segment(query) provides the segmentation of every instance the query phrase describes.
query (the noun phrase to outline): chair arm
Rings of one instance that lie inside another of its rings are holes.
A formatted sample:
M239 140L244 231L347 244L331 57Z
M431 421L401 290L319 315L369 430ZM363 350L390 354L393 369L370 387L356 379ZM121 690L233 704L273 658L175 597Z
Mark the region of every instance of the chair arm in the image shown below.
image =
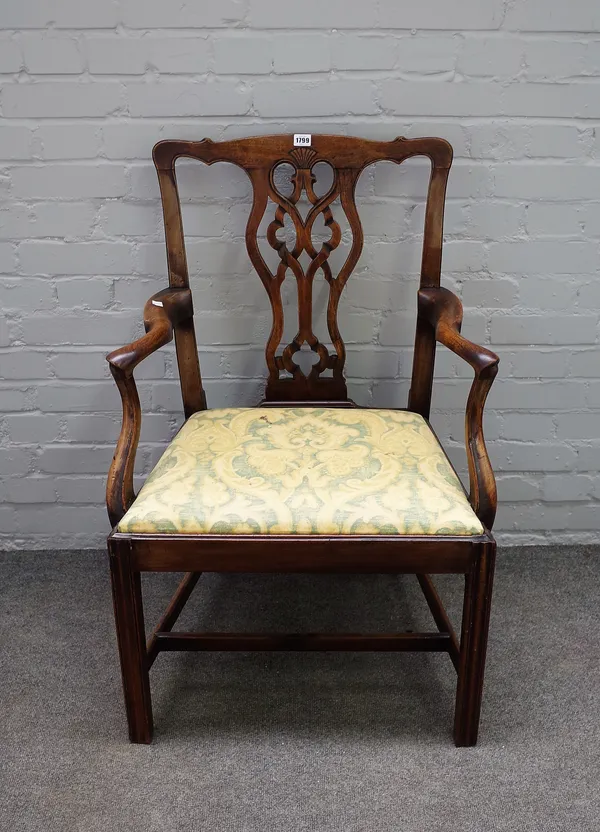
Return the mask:
M173 325L194 316L190 289L170 288L158 292L147 301L144 307L144 325L146 334L134 342L111 352L107 358L112 370L123 371L127 376L131 376L134 369L139 363L159 348L172 340L173 334Z
M426 287L419 290L418 297L419 315L425 318L434 329L436 340L467 362L474 369L474 378L467 401L465 416L466 449L469 472L470 489L469 498L474 511L485 527L492 529L497 506L497 492L495 478L486 448L483 431L483 412L486 399L498 369L499 357L488 349L477 345L462 336L460 332L462 323L463 311L460 299L447 289L439 287Z
M119 522L134 501L133 476L135 459L141 428L141 408L133 371L138 364L173 338L173 325L194 316L190 289L171 288L160 291L147 301L144 308L144 326L147 333L137 340L110 353L107 360L121 396L123 408L123 421L114 456L109 470L106 492L106 500L109 519L113 527Z

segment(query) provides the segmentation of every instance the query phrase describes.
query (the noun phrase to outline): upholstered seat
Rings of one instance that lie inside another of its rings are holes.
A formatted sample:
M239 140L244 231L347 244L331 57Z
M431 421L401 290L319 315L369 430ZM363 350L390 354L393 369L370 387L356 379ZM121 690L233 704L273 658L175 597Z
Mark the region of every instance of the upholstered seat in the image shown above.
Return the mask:
M385 535L482 535L484 529L469 504L458 479L424 417L407 411L348 409L317 407L215 409L194 414L174 439L118 526L119 533Z

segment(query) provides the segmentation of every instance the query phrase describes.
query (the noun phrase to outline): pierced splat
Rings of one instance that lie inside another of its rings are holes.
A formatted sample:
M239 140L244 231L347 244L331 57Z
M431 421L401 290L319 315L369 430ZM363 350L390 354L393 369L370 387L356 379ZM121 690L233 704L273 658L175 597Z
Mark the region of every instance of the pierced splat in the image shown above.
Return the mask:
M280 287L289 271L296 278L298 297L298 330L291 342L284 346L282 355L274 355L282 340L278 327L274 326L267 347L267 362L270 371L268 390L275 393L274 388L282 390L275 396L287 398L286 392L293 387L306 389L304 395L308 397L324 371L330 370L344 398L346 394L342 373L344 356L343 341L334 328L330 327L329 334L336 352L332 355L313 331L313 281L319 270L330 285L330 298L334 281L341 278L344 283L349 272L344 268L335 278L328 261L331 252L339 246L342 236L340 226L335 220L330 205L340 194L338 171L333 171L333 182L323 197L318 197L314 189L316 178L311 169L319 154L311 148L294 148L289 154L295 167L291 180L293 188L288 197L280 192L275 181L276 164L262 175L269 178L266 184L270 200L276 204L275 216L267 230L267 242L279 255L280 263L275 273L270 270L262 257L257 257L254 245L249 246L250 257L269 294L275 321L284 317ZM317 249L313 240L314 223L321 214L330 237ZM295 232L295 239L292 249L276 235L284 226L286 214L292 220ZM356 237L348 257L357 260L362 248L362 231ZM304 192L311 206L303 220L297 206ZM301 363L297 360L306 345L314 354L312 362L304 355ZM256 202L248 222L249 228L253 228L256 221L253 215L257 207ZM299 260L304 252L310 259L305 269ZM289 373L291 378L280 379L282 371Z
M344 376L345 348L338 324L338 308L342 291L357 263L363 248L363 232L355 200L355 186L364 168L382 159L399 163L415 155L427 155L432 163L425 222L421 286L439 286L440 280L443 210L446 182L452 156L451 148L443 139L396 139L390 142L370 141L350 137L313 135L312 147L294 147L292 135L278 135L215 143L208 139L198 142L163 141L153 149L163 200L171 287L188 287L188 278L175 170L175 159L185 155L211 164L221 161L233 163L245 170L253 185L253 203L245 230L248 254L268 294L274 319L265 352L269 374L265 394L266 400L297 401L347 401L347 392ZM201 385L194 331L183 327L175 332L180 376L189 380L189 386ZM328 283L327 326L331 353L313 329L313 282L318 274ZM284 317L281 288L285 278L295 280L298 300L298 328L290 343L283 343ZM348 254L336 275L332 272L329 255L339 247L343 234L331 206L338 202L349 226L352 239ZM267 243L280 257L276 267L270 268L259 249L258 229L272 202L275 216L266 229ZM320 196L315 190L314 166L324 162L330 166L333 176L329 189ZM291 190L283 194L276 170L283 165L292 165ZM330 237L316 242L313 232L318 219ZM426 364L430 336L420 339L420 354ZM293 225L292 241L282 233L287 217ZM303 195L309 204L305 217L299 211Z

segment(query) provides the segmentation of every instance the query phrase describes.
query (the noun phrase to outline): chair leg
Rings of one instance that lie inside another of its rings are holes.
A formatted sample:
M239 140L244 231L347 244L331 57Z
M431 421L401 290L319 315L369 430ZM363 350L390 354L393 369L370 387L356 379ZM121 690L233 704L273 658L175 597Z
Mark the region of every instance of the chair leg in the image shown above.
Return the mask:
M477 742L481 705L490 613L496 549L495 543L485 543L470 572L466 575L456 700L454 728L454 740L457 747L474 746Z
M115 619L130 740L134 743L150 743L152 738L153 724L148 665L146 650L140 572L132 570L128 551L119 550L111 546L110 563Z

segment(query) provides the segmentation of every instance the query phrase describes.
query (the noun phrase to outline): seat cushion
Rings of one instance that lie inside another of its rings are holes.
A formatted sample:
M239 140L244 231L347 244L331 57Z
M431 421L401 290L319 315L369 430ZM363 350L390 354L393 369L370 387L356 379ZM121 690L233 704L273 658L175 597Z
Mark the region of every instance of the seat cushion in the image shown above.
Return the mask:
M210 410L193 414L174 438L117 528L124 533L344 535L480 535L484 529L470 506L460 483L431 429L420 415L404 411L368 409L271 407Z

